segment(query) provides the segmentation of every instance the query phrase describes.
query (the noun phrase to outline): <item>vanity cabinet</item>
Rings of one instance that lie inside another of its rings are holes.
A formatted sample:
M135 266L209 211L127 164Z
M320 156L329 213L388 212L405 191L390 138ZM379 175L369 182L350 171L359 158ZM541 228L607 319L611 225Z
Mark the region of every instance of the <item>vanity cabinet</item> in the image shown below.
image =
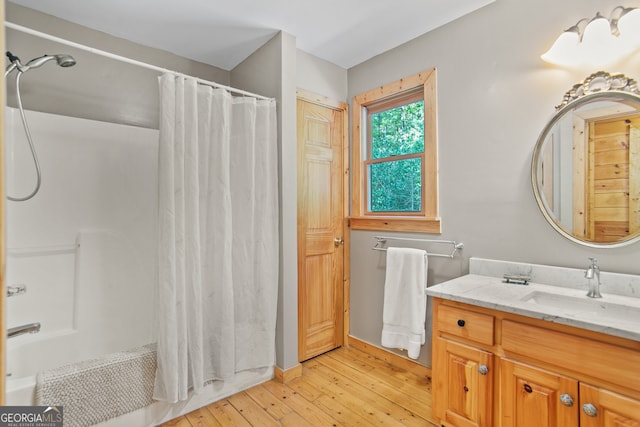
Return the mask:
M445 339L438 338L436 346L441 353L437 357L442 368L441 377L443 383L439 388L440 400L444 405L442 419L456 426L473 427L492 426L492 381L487 372L493 368L493 357L491 353Z
M491 427L493 416L493 356L491 352L478 347L479 345L492 346L494 331L494 320L492 316L444 305L438 309L435 323L439 325L439 329L445 335L454 339L436 338L434 345L433 388L433 410L437 417L453 426L464 427Z
M582 409L580 416L580 427L640 427L640 399L634 399L600 388L584 384L580 384L580 405ZM591 412L594 408L596 412Z
M433 415L443 426L548 427L640 427L640 342L634 341L541 320L438 298L434 298L434 357L432 369L433 383Z
M500 359L500 403L502 427L546 427L577 426L579 418L577 397L578 393L578 382L573 379L547 370L539 369L527 364L520 363L507 359Z

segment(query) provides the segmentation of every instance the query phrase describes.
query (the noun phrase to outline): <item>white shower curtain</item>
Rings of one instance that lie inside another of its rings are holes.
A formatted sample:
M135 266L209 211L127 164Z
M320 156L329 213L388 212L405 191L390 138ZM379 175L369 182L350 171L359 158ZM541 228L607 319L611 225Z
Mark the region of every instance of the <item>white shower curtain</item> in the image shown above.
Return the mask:
M275 101L233 96L226 91L199 84L193 79L167 74L160 77L159 222L158 317L158 364L153 398L170 402L186 400L189 388L199 392L209 381L231 379L238 371L273 366L275 361L275 334L278 270L278 221L276 119Z

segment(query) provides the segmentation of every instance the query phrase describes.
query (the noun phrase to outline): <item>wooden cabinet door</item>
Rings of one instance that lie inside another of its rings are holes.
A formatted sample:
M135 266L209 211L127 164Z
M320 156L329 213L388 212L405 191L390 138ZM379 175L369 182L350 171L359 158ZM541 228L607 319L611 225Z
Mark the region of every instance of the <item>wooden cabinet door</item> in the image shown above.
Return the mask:
M599 388L585 384L580 384L580 427L640 427L640 400L633 399Z
M500 427L577 427L579 418L578 411L578 382L573 379L548 371L506 359L500 359L500 403L502 423Z
M434 415L442 421L457 427L492 427L492 392L493 354L471 347L440 338L435 343L435 353L434 364L432 369L434 382L433 390L434 408Z

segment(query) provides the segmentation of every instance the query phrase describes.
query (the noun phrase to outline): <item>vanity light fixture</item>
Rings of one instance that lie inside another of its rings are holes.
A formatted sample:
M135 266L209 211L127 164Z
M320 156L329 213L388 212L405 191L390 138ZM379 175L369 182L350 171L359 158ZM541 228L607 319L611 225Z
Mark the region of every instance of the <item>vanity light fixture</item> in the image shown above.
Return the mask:
M604 66L640 48L640 8L618 6L614 9L608 19L599 12L591 19L583 18L560 35L549 50L540 57L547 62L565 66Z

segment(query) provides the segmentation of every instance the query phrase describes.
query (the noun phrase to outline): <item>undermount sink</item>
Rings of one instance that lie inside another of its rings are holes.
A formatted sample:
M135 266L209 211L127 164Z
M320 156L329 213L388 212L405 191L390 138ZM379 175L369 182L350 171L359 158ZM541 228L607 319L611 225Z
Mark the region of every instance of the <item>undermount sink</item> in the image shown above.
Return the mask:
M533 291L521 299L524 302L538 305L540 308L545 307L556 309L562 309L562 312L573 317L588 319L594 321L605 318L617 321L628 322L632 321L636 324L640 319L640 306L619 304L612 302L606 300L606 297L602 299L595 299L582 296L565 295L558 293L539 291Z

